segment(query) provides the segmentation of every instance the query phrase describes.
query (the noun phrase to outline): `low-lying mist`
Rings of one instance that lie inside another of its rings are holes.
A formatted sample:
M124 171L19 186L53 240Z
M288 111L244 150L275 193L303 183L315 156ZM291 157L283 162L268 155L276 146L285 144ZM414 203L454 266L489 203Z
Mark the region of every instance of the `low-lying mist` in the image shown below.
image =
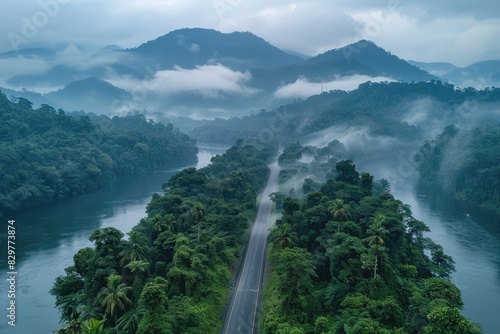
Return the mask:
M416 99L404 106L408 111L402 116L402 121L419 128L422 132L422 138L427 139L432 139L436 136L441 133L444 128L449 125L454 125L460 128L467 129L472 128L485 121L492 121L496 122L500 121L500 102L481 102L486 98L478 94L477 98L471 98L457 105L447 105L432 98L426 98Z
M306 98L320 93L324 91L333 90L343 90L347 91L356 89L359 85L368 81L375 82L388 82L393 81L393 79L379 76L377 77L372 77L365 75L351 75L353 76L337 77L332 80L324 82L312 82L305 78L299 78L293 83L279 87L274 93L275 98Z

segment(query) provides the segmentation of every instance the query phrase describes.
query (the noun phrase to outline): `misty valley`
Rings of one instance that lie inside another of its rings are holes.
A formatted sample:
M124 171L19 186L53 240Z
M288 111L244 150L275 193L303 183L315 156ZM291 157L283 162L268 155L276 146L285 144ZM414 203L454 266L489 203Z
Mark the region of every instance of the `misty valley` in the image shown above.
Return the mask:
M0 220L15 220L17 237L18 296L16 325L0 322L1 333L194 334L218 333L307 334L495 334L500 327L500 87L500 60L479 61L467 67L402 59L365 39L312 56L281 49L251 32L222 33L211 29L179 29L129 49L109 45L96 51L77 44L27 48L0 53L1 72L0 93ZM8 289L6 261L0 264L1 291ZM2 245L9 241L7 227L0 232Z

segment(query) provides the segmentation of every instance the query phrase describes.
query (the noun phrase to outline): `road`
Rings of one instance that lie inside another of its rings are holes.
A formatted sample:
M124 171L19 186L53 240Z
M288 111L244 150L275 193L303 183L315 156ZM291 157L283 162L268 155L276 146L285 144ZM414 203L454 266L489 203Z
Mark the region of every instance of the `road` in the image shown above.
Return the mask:
M235 284L235 288L232 293L225 316L223 327L221 333L226 334L252 334L258 332L258 324L259 302L261 293L267 244L267 239L272 203L269 196L275 189L279 173L279 168L276 162L271 168L271 173L261 199L257 215L250 234L245 254Z

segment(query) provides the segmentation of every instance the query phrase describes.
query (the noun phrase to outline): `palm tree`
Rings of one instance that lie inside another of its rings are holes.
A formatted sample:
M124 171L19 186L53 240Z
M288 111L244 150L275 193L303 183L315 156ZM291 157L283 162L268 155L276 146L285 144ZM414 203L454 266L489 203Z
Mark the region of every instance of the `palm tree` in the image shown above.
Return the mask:
M79 308L81 302L81 294L71 294L63 296L56 296L56 305L59 310L61 314L61 322L65 321L69 321L73 319L78 319L80 315Z
M148 241L146 237L142 233L132 230L134 231L128 232L129 240L126 242L127 248L118 255L122 257L119 264L123 267L127 264L133 261L142 261L140 260L148 261L148 244L147 246Z
M338 232L340 232L340 223L349 219L350 215L348 206L340 199L335 199L332 204L329 208L329 210L332 215L334 220L337 221L338 227Z
M372 249L374 249L375 253L374 277L376 277L377 268L378 264L378 258L379 252L383 250L386 239L387 241L387 236L388 232L383 225L385 220L385 216L380 213L376 213L372 220L372 224L368 228L367 232L369 235L365 240Z
M298 242L297 233L292 231L290 224L283 224L273 229L271 233L271 237L273 244L276 249L293 248Z
M122 316L120 318L117 325L118 329L122 330L128 333L135 333L142 318L146 312L145 306L140 305L132 309L127 312Z
M142 283L142 277L147 270L149 269L150 263L146 261L143 260L139 261L132 261L124 267L127 269L131 271L134 276L134 284L133 282L134 295L136 296L136 300L138 300L139 299L140 291Z
M153 233L153 235L157 235L161 233L165 228L165 222L163 218L160 214L156 214L151 218L151 222L149 226L149 227Z
M123 283L123 276L115 274L111 274L107 280L107 287L103 287L100 292L97 300L102 300L101 305L105 311L105 315L110 316L114 316L114 320L115 326L117 323L118 310L126 310L127 305L132 305L132 302L127 295L132 289L132 288Z
M175 217L173 214L169 213L170 214L167 214L165 218L166 230L169 231L174 232L175 228Z
M201 202L197 202L193 208L192 211L193 217L195 222L196 221L198 223L197 230L197 238L199 244L200 239L201 221L204 217L204 208L202 203Z
M155 236L159 235L162 231L168 230L173 232L174 228L174 224L175 218L173 214L168 214L164 217L158 214L157 214L152 217L150 227Z
M132 261L124 267L130 270L136 277L140 276L142 274L149 268L150 264L149 262L142 260L138 261Z
M84 334L110 334L112 330L104 327L104 320L100 321L94 318L92 318L82 322L82 327L81 325L82 330L81 333Z

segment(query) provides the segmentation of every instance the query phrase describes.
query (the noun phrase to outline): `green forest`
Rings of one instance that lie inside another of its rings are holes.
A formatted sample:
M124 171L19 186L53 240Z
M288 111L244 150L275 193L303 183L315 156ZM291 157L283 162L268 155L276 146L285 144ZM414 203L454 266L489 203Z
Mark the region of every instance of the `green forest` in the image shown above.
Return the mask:
M394 198L387 190L387 184L383 187L368 173L359 173L351 160L343 160L331 166L331 171L325 182L316 187L303 187L304 195L302 199L274 194L276 205L282 212L282 218L278 220L269 237L268 264L260 333L272 334L367 334L412 333L447 334L482 333L479 328L461 315L460 310L463 306L460 290L449 281L450 273L454 272L454 260L443 252L443 248L424 235L429 230L425 223L414 218L409 206ZM299 150L295 143L283 152L289 158ZM377 187L386 191L373 191Z
M119 179L143 173L167 166L187 165L196 163L198 150L195 141L172 126L146 120L145 116L112 117L89 115L72 116L46 105L33 110L33 103L21 97L14 102L9 101L5 95L0 93L0 168L2 175L0 182L0 214L20 210L67 197L85 193L110 184Z
M255 216L257 207L257 195L263 188L269 174L268 164L276 155L276 150L271 148L260 150L239 141L224 154L213 157L210 165L201 169L187 168L172 177L163 187L164 194L154 194L147 207L147 217L141 220L126 236L117 229L109 227L95 230L89 238L95 247L83 248L74 255L74 265L66 268L66 275L58 277L50 293L56 296L56 304L60 311L64 328L56 331L60 334L101 333L113 333L197 334L218 333L222 325L222 318L230 292L232 277L235 272L247 238L248 229Z
M493 122L481 124L471 129L460 129L452 125L445 128L443 132L433 140L424 143L415 157L420 175L422 184L436 188L443 193L458 200L479 206L500 215L500 124Z
M360 85L357 89L350 91L335 90L312 96L305 100L298 99L294 102L269 111L263 110L253 115L240 118L217 119L200 126L189 132L199 140L205 142L233 143L237 138L255 138L260 142L272 141L263 135L263 130L272 131L272 139L284 142L292 141L300 137L337 125L350 126L368 126L372 135L390 136L406 141L423 140L425 133L428 129L421 125L409 124L406 118L411 112L415 101L434 101L427 117L427 121L436 120L441 121L445 120L452 124L467 122L468 117L482 117L479 105L500 101L500 88L486 88L480 91L470 87L462 89L445 82L432 80L428 82L383 82L379 83L367 82Z

